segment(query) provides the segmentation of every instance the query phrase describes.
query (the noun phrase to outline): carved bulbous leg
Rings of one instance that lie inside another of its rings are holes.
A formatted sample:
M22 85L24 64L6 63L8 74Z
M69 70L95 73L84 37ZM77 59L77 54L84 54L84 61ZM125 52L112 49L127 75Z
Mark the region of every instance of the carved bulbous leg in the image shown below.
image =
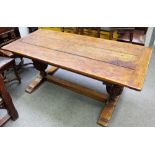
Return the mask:
M114 100L117 96L121 95L123 91L123 87L122 87L118 85L110 84L106 84L106 89L109 95L109 100Z
M35 60L32 60L35 68L39 71L40 71L40 74L35 78L37 79L34 79L31 83L26 89L25 91L28 93L32 93L44 80L46 76L46 72L45 71L48 65L39 61Z
M40 75L45 76L46 76L46 72L45 71L48 65L44 63L40 62L36 60L33 60L34 67L38 70L40 71Z

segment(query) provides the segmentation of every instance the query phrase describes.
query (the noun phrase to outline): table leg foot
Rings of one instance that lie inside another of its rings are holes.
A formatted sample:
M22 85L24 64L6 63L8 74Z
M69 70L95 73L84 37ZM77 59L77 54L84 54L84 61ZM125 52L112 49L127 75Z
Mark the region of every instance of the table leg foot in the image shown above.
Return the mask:
M36 79L35 79L30 83L32 84L29 84L25 90L27 93L31 93L43 82L44 78L43 76L39 75L37 75Z
M108 125L113 113L117 103L119 99L119 97L118 97L113 100L111 100L107 101L107 103L103 109L97 122L98 124L105 127L108 126Z
M104 127L108 126L108 124L111 118L113 113L118 101L121 94L123 90L123 87L116 85L110 84L106 84L106 88L109 95L109 99L106 104L102 111L98 120L97 123L102 126L106 126Z

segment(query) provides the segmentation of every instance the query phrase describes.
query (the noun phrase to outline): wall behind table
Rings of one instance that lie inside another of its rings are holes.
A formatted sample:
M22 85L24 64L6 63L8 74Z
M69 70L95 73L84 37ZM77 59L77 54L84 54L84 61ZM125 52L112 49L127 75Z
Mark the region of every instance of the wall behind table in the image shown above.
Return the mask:
M23 37L29 34L29 30L28 27L17 27L19 28L20 36Z

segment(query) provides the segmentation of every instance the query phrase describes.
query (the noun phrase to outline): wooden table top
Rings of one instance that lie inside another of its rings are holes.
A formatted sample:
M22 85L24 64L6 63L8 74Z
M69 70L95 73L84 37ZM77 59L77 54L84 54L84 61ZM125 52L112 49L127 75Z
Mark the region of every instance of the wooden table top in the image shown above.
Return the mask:
M142 46L125 43L97 38L67 33L62 32L58 32L50 30L39 30L33 33L32 33L27 36L7 45L1 48L12 52L29 58L36 59L61 68L93 78L99 80L121 85L122 86L137 90L141 90L143 86L149 62L151 55L151 49Z

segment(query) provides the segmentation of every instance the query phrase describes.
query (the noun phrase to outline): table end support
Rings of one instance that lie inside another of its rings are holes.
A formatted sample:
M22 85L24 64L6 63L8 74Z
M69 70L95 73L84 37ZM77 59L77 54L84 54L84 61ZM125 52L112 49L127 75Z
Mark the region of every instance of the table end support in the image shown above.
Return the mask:
M40 72L38 76L37 74L37 77L29 84L25 90L27 93L32 93L44 80L46 76L46 72L45 71L48 65L39 61L35 60L32 60L35 68Z
M106 104L101 113L97 122L100 125L105 127L108 126L110 120L117 104L120 96L121 95L123 91L123 87L119 86L120 85L110 84L106 84L106 89L109 95L109 98Z

